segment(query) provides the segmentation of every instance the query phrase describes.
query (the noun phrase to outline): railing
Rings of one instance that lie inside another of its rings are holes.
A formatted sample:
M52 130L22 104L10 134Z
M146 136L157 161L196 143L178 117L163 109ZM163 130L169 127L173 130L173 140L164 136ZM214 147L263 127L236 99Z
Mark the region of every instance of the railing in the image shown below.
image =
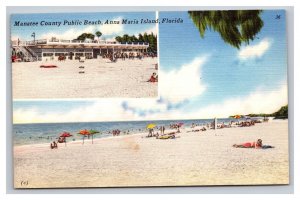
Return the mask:
M101 41L93 40L89 41L75 40L68 40L52 38L50 39L45 39L30 41L12 41L12 45L15 46L30 46L48 44L88 44L106 44L125 45L134 45L149 46L149 43L145 42L125 42L107 41Z
M25 49L30 53L33 58L38 58L38 57L37 53L32 50L31 48L24 46Z
M36 61L38 60L38 56L34 53L32 53L29 49L24 46L17 46L15 50L17 52L22 52L23 56L23 60L26 61Z

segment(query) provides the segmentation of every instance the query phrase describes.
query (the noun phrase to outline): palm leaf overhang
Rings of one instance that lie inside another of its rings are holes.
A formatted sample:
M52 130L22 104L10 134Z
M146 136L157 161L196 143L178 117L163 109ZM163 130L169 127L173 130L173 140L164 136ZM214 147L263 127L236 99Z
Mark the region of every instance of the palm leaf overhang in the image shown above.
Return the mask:
M233 10L231 11L188 11L188 13L193 22L199 31L202 38L204 38L205 32L208 28L210 30L212 29L220 34L221 38L227 43L234 47L239 49L243 42L244 43L249 44L249 42L255 39L256 34L258 34L264 24L261 18L260 19L261 10Z

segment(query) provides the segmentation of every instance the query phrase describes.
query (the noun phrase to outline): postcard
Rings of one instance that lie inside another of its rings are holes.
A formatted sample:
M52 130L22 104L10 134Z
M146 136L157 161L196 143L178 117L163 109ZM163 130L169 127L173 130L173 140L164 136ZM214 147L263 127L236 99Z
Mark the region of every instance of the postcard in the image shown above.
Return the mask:
M126 12L17 14L11 15L11 61L13 88L13 124L14 188L58 188L200 186L235 185L278 185L289 184L289 154L287 61L286 20L285 10L192 10L178 11Z

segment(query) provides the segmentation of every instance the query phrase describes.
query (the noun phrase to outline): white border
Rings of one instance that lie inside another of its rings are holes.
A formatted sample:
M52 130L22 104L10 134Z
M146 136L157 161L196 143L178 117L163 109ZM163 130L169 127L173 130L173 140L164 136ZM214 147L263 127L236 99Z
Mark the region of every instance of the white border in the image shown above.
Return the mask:
M6 23L6 10L5 6L51 6L55 5L64 6L76 6L87 6L87 2L89 6L108 6L112 4L120 6L137 6L152 5L154 4L158 6L210 6L228 6L232 5L237 6L294 6L294 19L300 19L299 3L297 1L285 0L270 1L268 0L245 0L241 1L233 0L221 1L211 0L208 2L199 2L199 0L179 1L165 1L160 0L142 1L133 0L105 1L94 0L84 1L66 1L58 0L44 1L28 0L24 1L16 0L5 1L3 4L1 0L0 18L2 27L3 28L0 32L0 38L5 38L7 32L3 31ZM299 149L299 123L299 105L294 105L294 117L295 125L294 134L295 148L294 153L295 185L295 195L270 195L264 196L258 195L202 195L201 198L216 199L241 199L239 198L248 199L263 199L269 198L276 199L295 199L300 197L299 192L299 171L299 157L298 153ZM6 134L2 132L0 143L0 154L1 158L0 173L0 199L28 199L32 200L37 199L58 199L62 198L67 199L71 198L76 200L88 197L102 199L95 195L81 195L75 194L66 196L64 195L49 195L45 194L41 195L16 195L6 194L6 164ZM0 85L2 94L0 99L1 126L2 130L3 130L6 124L5 115L6 112L10 112L6 107L6 69L6 53L6 42L0 43L2 52L0 61L1 63L0 67L1 83ZM300 102L298 86L300 79L298 78L300 73L299 64L299 56L295 56L295 61L294 66L299 66L294 68L294 74L289 74L289 78L294 75L294 102ZM167 198L161 195L157 196L134 196L113 196L114 199L139 199ZM299 52L299 37L295 37L299 34L299 23L295 23L295 34L294 42L295 48L294 52ZM174 199L181 199L184 197L178 195L167 197ZM153 189L150 193L161 193L161 190ZM187 197L194 199L199 199L198 196L193 195ZM105 195L103 199L111 198L111 196ZM116 193L121 193L126 192L121 190ZM57 10L51 8L51 12ZM249 189L249 193L254 192ZM138 7L133 10L139 10ZM119 11L117 7L115 11ZM52 193L51 190L47 193ZM175 190L170 189L171 192ZM149 193L148 191L144 193Z

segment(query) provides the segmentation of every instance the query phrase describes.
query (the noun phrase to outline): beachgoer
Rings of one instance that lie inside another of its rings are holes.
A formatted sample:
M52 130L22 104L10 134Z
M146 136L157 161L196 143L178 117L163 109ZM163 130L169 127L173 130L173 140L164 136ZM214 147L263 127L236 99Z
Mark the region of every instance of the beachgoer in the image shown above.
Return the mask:
M147 82L157 82L157 77L155 71Z
M258 139L257 142L248 142L241 144L234 144L233 147L240 148L262 148L263 144L262 146L262 140L260 139Z
M65 141L65 137L59 137L58 142L59 143L64 143Z
M50 145L50 148L53 149L57 148L57 144L54 140Z

